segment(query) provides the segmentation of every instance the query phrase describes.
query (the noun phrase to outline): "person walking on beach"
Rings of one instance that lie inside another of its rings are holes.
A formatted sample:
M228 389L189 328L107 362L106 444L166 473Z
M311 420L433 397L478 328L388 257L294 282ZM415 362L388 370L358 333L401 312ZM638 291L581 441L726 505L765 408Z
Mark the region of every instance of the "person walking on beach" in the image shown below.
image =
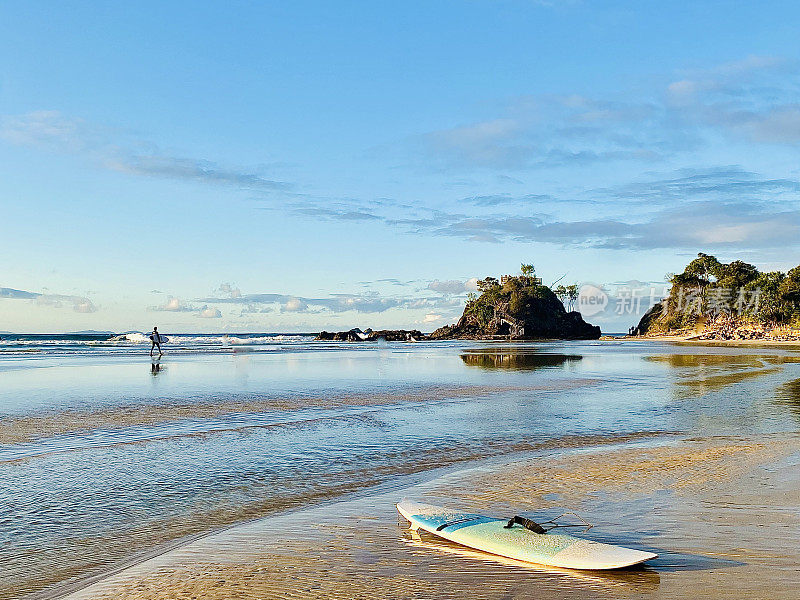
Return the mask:
M156 326L154 326L152 334L150 335L151 343L151 347L150 356L153 357L153 351L157 345L159 352L159 356L164 355L161 349L161 345L162 339L158 331Z

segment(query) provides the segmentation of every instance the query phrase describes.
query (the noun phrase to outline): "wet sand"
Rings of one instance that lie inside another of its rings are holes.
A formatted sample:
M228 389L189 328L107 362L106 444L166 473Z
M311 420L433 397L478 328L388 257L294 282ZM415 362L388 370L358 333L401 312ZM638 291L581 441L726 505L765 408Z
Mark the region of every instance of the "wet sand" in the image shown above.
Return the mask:
M410 487L254 521L195 541L105 579L71 595L69 599L284 598L618 598L796 598L800 577L800 434L778 433L753 437L665 438L610 446L546 450L513 458L490 460ZM414 540L392 506L403 496L506 516L521 514L546 519L566 510L576 510L596 527L582 535L593 539L656 551L660 557L640 567L610 572L591 572L544 568L495 557L456 546L426 534Z
M217 399L212 402L205 402L132 405L98 410L70 410L0 419L0 444L17 444L57 435L72 434L102 429L160 425L189 420L208 419L221 419L243 414L296 411L306 409L354 407L372 407L393 404L427 402L433 400L451 400L468 397L476 397L509 392L532 392L552 389L551 385L505 386L466 385L456 386L427 385L403 391L302 397L296 394L292 397L244 400ZM560 383L560 389L570 389L599 383L598 379L583 379ZM263 427L264 423L252 424L229 424L214 431L236 431L254 427ZM196 434L205 435L208 431Z

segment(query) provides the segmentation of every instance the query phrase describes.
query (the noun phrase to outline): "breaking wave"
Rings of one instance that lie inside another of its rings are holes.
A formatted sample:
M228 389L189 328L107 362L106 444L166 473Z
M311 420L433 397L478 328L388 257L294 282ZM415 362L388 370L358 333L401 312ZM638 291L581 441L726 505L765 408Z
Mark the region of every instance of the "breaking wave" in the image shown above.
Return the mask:
M100 332L65 334L0 334L0 353L28 353L45 352L76 353L103 350L110 352L123 352L150 345L150 332L128 331L123 333ZM162 334L162 342L166 348L184 351L220 351L261 347L263 351L289 345L295 347L314 341L315 334L261 333L238 333L234 334L217 333L213 334Z

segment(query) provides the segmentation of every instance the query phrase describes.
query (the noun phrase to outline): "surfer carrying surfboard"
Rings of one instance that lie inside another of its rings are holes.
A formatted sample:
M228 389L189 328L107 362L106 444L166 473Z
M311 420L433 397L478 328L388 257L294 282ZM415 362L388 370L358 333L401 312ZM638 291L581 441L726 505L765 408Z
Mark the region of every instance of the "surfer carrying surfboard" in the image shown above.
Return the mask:
M156 326L154 326L152 334L150 335L151 345L150 356L153 357L153 351L157 346L159 351L159 356L163 355L161 347L162 338L158 331Z

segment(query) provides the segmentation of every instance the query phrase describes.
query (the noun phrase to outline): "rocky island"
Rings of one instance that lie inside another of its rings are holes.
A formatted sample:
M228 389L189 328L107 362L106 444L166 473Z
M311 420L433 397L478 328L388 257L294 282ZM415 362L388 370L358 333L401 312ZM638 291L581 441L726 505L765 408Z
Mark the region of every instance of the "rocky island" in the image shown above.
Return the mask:
M522 265L522 274L518 276L504 276L499 280L490 276L478 282L479 296L472 294L469 298L462 316L456 324L439 328L431 334L430 339L484 339L501 338L519 340L544 339L598 339L601 334L600 328L585 322L579 312L566 310L563 303L549 287L542 284L540 278L536 277L532 265Z

